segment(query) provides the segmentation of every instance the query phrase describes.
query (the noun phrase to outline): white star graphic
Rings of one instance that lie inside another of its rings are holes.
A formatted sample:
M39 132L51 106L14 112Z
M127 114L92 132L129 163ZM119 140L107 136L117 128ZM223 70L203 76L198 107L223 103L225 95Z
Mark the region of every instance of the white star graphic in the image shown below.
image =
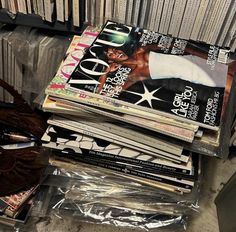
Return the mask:
M151 93L143 83L144 89L144 93L140 93L129 91L125 91L132 94L137 95L143 97L140 100L135 103L137 105L145 101L147 101L149 104L151 108L153 108L152 105L152 100L163 101L165 101L161 99L154 96L153 95L161 89L161 87L157 88L159 89L153 90Z

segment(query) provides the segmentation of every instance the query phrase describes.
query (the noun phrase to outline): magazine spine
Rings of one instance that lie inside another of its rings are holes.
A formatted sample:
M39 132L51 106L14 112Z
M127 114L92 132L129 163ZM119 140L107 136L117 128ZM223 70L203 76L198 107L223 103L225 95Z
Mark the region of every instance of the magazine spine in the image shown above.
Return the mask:
M210 39L211 39L210 42L212 44L216 44L217 40L218 36L219 38L220 31L224 22L225 17L226 19L226 13L227 15L231 2L231 0L226 0L224 7L224 9L223 9L217 24L217 26Z
M203 128L210 129L216 131L220 130L218 126L212 126L199 122L188 119L174 115L175 114L168 113L158 110L146 107L141 106L127 102L120 100L108 97L104 95L100 95L95 93L89 92L72 87L70 87L67 83L66 85L66 89L70 90L70 89L75 91L82 95L87 95L92 97L96 97L103 100L107 102L111 102L113 104L121 104L125 106L132 107L139 110L146 111L152 113L157 114L161 116L165 116L174 119L184 122L192 124L203 127ZM77 101L80 99L71 98L71 100ZM99 107L103 107L105 106L101 106Z
M90 155L94 155L98 157L109 158L107 159L115 160L123 162L126 162L130 164L142 165L146 171L157 173L161 172L173 175L177 175L180 177L184 177L188 179L192 179L193 177L190 170L178 168L162 164L154 163L150 161L148 161L126 157L119 155L114 155L107 153L97 151L89 150L85 151L85 149L82 149L82 153Z
M77 128L86 131L93 133L92 132L99 136L103 136L107 138L109 138L115 141L118 141L128 144L132 145L130 146L138 147L143 150L147 152L149 152L164 156L172 158L176 158L181 157L182 148L181 147L179 151L176 151L176 154L168 152L167 151L152 147L149 146L139 142L137 142L131 139L125 138L121 136L110 133L100 129L95 128L92 126L87 125L80 122L78 123L71 120L68 120L67 122L63 119L53 119L53 120L71 128Z
M127 3L126 14L126 19L125 19L127 24L130 25L131 25L132 16L133 10L133 3L134 5L133 0L129 0Z
M230 12L227 13L227 18L222 27L222 32L221 30L220 35L218 39L217 43L219 46L223 46L223 43L226 36L228 30L229 30L231 22L232 23L236 10L236 1L234 1L230 8Z
M204 21L201 27L201 31L200 38L201 41L204 41L205 38L207 34L206 34L209 27L210 22L212 18L212 16L211 18L216 2L218 1L216 0L217 1L211 0L209 1L211 1L209 5L208 3L208 8L206 12L204 17Z
M180 0L175 0L172 14L169 28L168 33L169 34L173 36L174 35L175 27L175 23L178 16L178 11L180 3Z
M134 9L133 7L134 12L132 14L132 19L131 21L133 25L137 25L138 24L139 12L141 1L142 0L136 0L134 3Z
M174 37L178 37L179 35L180 28L181 26L184 13L184 12L186 5L187 0L180 0L180 3L178 8L178 12L175 24L173 35Z
M186 33L187 27L188 29L188 24L190 20L190 16L191 10L193 6L193 1L195 0L189 0L186 2L186 6L184 11L183 14L182 22L180 28L179 32L178 37L185 39L187 39L185 35Z
M77 154L76 156L72 156L69 152L63 151L57 152L56 150L56 155L71 159L77 161L95 165L98 166L110 169L117 171L122 172L136 176L141 177L152 180L157 181L164 184L175 186L180 188L192 190L192 186L187 184L182 183L168 179L165 179L156 175L154 175L140 171L140 170L136 171L133 167L123 164L115 163L108 161L100 159L92 158L92 159L87 157L82 154Z
M183 160L180 159L182 158L175 155L173 155L167 152L162 151L158 151L154 152L152 148L150 149L147 145L148 149L143 148L143 145L139 145L138 143L131 141L127 141L127 139L120 139L122 138L116 139L110 137L112 136L105 136L102 134L95 133L87 130L76 127L71 126L69 125L65 125L65 123L60 123L54 120L50 120L47 122L51 125L58 126L67 129L75 131L85 135L102 139L106 139L107 141L115 143L120 145L124 145L128 147L139 151L144 152L148 154L155 155L158 157L173 161L179 162ZM158 149L153 149L156 150Z
M174 6L175 0L168 0L170 1L169 4L167 12L166 20L165 21L165 26L164 26L166 34L169 34L169 31L171 19L174 8Z
M57 151L67 152L71 157L75 157L75 158L79 155L84 157L93 159L97 159L101 161L103 160L111 162L116 162L125 163L128 165L134 165L135 168L140 171L156 174L164 174L171 177L181 178L187 180L192 180L196 179L196 172L191 170L178 168L162 164L154 163L150 161L144 161L139 159L121 156L122 155L116 155L108 153L101 152L99 151L82 148L80 148L82 152L77 152L75 147L70 146L69 149L72 150L74 149L75 152L66 151L67 147L64 149L57 148L56 149L54 145L46 144L46 142L43 146L50 148Z
M155 20L155 26L154 31L159 31L161 20L162 15L162 11L164 3L164 0L159 0L158 8L157 8Z
M234 18L234 19L231 25L230 26L229 30L224 41L224 46L228 47L234 42L232 41L235 37L236 25L236 20L235 22L236 16L236 14ZM231 47L231 51L235 51L232 49Z
M122 155L116 155L109 153L101 151L97 151L95 150L78 147L63 145L63 143L61 147L56 146L56 143L43 141L43 146L51 148L57 150L66 150L67 148L72 150L77 154L81 153L85 155L98 158L102 158L110 160L125 162L135 165L141 165L145 167L151 171L152 170L156 170L169 173L173 173L179 175L188 177L192 178L191 177L192 170L181 168L179 168L155 162L144 160L139 159L130 157L126 157ZM78 151L82 150L81 151L81 152Z
M156 16L156 11L158 10L155 10L159 8L157 8L158 6L159 0L152 0L151 16L149 20L149 28L151 31L155 30L155 26L156 22L155 20Z
M79 11L80 7L79 3L80 5L79 1L75 1L73 0L72 3L73 4L72 7L72 11L73 25L79 27L81 24L80 20L80 16Z
M152 113L145 111L141 111L134 108L125 106L120 104L116 104L110 101L108 102L98 98L94 98L91 100L91 96L85 95L81 95L74 92L76 96L72 97L67 94L69 92L65 92L65 90L64 89L62 93L57 93L50 88L47 88L45 92L47 94L48 94L50 99L58 101L68 103L75 107L81 107L98 108L102 109L111 110L115 112L116 113L122 113L133 116L140 117L145 119L152 120L170 125L174 125L174 126L190 130L197 132L197 131L199 127L195 125L175 119L167 117L164 117L157 114ZM107 113L106 116L108 116Z
M219 23L219 21L218 21L222 11L225 5L225 1L227 0L221 0L219 3L219 1L215 3L215 4L210 21L210 22L207 29L208 30L207 33L209 34L205 35L205 39L204 41L209 44L213 33L214 33L216 27Z
M110 18L109 19L110 19L112 19L114 15L114 1L112 0L106 0L106 2L105 15L108 15L106 16ZM108 20L108 19L107 17L106 20ZM110 12L107 12L108 11Z
M94 124L96 123L91 123L84 121L76 121L72 119L67 119L67 117L59 117L55 117L54 116L53 121L58 121L58 122L75 128L79 128L83 130L94 132L103 135L103 136L112 138L116 140L122 140L134 145L135 146L139 146L145 149L155 153L160 153L164 155L178 156L182 156L181 155L183 151L183 147L181 146L166 143L163 141L159 140L159 141L155 139L156 145L157 146L152 146L151 147L152 143L145 143L141 142L138 138L134 140L134 139L130 138L130 136L124 136L119 133L117 133L113 131L104 129L104 127L99 127ZM132 131L129 133L133 134ZM150 142L151 138L149 138ZM168 146L168 150L167 152L167 148ZM109 126L112 127L112 125ZM159 145L156 144L159 143Z
M163 34L166 34L167 32L167 28L165 28L165 22L167 17L167 13L169 4L169 0L165 0L162 10L161 21L160 20L159 32Z
M181 155L184 147L176 145L154 137L147 136L136 131L132 129L128 129L122 128L122 125L120 126L113 125L112 123L104 123L90 122L86 120L78 120L77 122L81 124L81 123L87 125L91 127L97 128L108 132L113 133L119 136L125 137L132 140L142 143L155 148L163 150L167 150L171 153L178 155Z
M127 6L127 1L125 0L119 0L118 10L117 14L118 12L118 21L122 23L125 23L126 14Z
M209 0L201 0L201 1L195 20L194 25L191 32L190 38L193 40L197 40L198 38L199 33L200 31L201 25L203 21L205 13L206 12Z
M186 31L186 35L185 35L188 40L189 40L191 35L192 29L194 25L194 24L197 14L199 7L200 1L194 1L193 4L193 6L191 10L190 9L190 14L188 26Z
M57 148L57 144L50 138L57 138L58 142L58 148L63 149L71 145L74 149L77 148L78 152L81 152L79 148L89 148L80 142L89 140L91 145L93 143L97 144L95 137L89 137L78 132L69 129L63 128L56 126L49 126L41 139L43 141L51 146L51 148ZM112 150L106 147L99 147L94 150L101 151L107 153L111 153L114 155L120 155L126 157L133 158L146 161L150 161L153 163L157 162L158 164L162 164L166 166L169 166L191 171L192 167L193 160L191 153L187 151L183 152L183 156L187 157L188 159L187 163L179 163L168 161L164 159L161 159L152 154L143 153L134 149L130 149L123 145L113 144L115 143L110 142L108 147L112 147ZM67 142L60 142L60 136L57 132L62 130L62 139L69 139L69 134L73 135L75 139L70 140ZM79 144L77 141L77 136L80 140ZM102 139L102 141L109 142L103 139ZM67 134L63 134L64 131ZM91 149L90 145L89 149ZM108 151L105 150L108 149Z

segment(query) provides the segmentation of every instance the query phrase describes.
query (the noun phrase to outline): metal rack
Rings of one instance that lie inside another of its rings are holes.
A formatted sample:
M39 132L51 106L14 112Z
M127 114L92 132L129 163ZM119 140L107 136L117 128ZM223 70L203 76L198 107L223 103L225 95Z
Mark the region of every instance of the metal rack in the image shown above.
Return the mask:
M10 13L5 9L0 9L0 22L3 23L11 24L28 26L40 28L44 29L49 30L64 32L75 34L80 34L82 30L83 25L80 26L82 27L75 27L73 24L72 20L70 20L66 22L60 22L56 21L51 23L51 22L44 21L41 17L41 16L34 14L27 14L27 15L18 12L16 15L14 15Z

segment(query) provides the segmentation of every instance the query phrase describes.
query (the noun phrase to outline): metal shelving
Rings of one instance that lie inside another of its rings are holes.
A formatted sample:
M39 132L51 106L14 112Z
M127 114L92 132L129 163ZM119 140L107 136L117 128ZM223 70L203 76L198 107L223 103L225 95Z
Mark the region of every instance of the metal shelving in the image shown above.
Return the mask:
M11 24L28 26L40 28L48 30L52 30L57 31L66 32L74 34L80 34L82 30L82 26L80 27L76 27L74 26L72 21L70 20L66 22L60 22L56 21L52 23L42 20L42 19L39 15L33 14L28 14L26 15L22 13L18 13L14 15L10 13L5 9L0 9L0 22L3 23Z

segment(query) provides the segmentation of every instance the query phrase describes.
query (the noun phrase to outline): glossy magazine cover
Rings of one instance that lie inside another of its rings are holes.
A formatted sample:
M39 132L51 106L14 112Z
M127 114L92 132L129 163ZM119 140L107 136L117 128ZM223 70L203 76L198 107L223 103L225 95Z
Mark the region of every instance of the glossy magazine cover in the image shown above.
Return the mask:
M166 36L156 32L148 31L138 28L116 23L117 22L107 21L100 33L83 57L67 82L67 88L71 89L101 98L152 112L173 117L192 122L196 122L200 125L212 129L219 126L224 98L225 88L228 76L232 76L232 72L229 72L230 62L228 51L214 46L204 45Z

